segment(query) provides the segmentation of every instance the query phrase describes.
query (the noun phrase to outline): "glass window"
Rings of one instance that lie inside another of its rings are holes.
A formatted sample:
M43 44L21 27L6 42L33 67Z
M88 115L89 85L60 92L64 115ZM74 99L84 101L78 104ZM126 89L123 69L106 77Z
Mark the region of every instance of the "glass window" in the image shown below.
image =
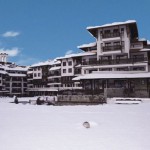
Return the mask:
M68 64L70 66L72 66L72 61L69 61Z
M66 66L66 62L63 62L63 66Z
M71 73L72 73L72 68L69 68L68 72Z
M66 69L63 69L63 73L66 73Z

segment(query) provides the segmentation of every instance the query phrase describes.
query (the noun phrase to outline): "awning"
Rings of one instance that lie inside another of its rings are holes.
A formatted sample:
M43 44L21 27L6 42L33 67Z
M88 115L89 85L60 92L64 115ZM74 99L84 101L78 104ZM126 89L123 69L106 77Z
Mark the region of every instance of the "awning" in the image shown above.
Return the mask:
M71 80L79 80L94 79L121 79L136 78L150 78L150 73L148 72L144 72L146 73L101 73L101 74L99 73L95 74L97 73L85 74L86 75L76 77Z

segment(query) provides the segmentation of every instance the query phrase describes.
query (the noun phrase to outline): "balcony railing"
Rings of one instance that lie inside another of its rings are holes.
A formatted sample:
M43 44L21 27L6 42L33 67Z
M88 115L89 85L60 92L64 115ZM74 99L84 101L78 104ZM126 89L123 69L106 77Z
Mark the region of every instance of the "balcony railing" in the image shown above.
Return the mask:
M98 60L92 61L86 61L82 62L82 65L109 65L124 64L129 64L133 63L131 64L141 62L148 61L148 58L146 57L142 57L140 58L134 58L120 59L114 59L106 60L102 60L96 61Z
M74 70L74 74L81 74L81 70Z
M58 72L56 73L49 73L49 76L61 76L61 75L60 71L58 74Z
M48 83L61 83L61 80L49 80Z
M101 35L103 39L108 38L120 37L121 35L121 33L119 32L115 32L117 33L107 33L101 34Z
M113 45L111 46L106 46L102 47L103 51L103 52L114 51L122 50L123 46L121 45Z
M135 43L131 43L130 48L132 49L136 49L143 48L143 43L137 42Z

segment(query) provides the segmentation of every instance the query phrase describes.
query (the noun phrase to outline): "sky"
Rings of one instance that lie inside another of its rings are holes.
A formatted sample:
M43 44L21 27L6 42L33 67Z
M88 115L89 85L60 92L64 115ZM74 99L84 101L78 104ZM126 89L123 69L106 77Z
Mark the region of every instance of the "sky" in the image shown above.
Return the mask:
M5 52L9 54L8 61L14 62L20 65L31 65L38 62L56 58L56 57L63 56L67 53L77 53L81 51L76 46L96 41L89 33L86 29L86 27L91 26L101 25L114 22L120 22L130 20L136 20L138 25L139 35L140 38L145 38L150 40L150 0L84 0L0 0L0 53Z

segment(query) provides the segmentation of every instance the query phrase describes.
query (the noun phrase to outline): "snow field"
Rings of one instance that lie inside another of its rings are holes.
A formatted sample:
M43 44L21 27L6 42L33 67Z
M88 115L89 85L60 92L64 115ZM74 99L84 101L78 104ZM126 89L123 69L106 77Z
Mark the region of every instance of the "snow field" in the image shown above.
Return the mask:
M27 104L15 104L8 102L14 100L6 98L8 99L0 99L0 150L149 150L150 146L150 103L143 103L135 105L123 105L111 104L92 106L48 106L44 105L40 106ZM87 128L83 127L83 122L88 121L90 124L91 128ZM21 101L28 100L28 98L26 98Z

